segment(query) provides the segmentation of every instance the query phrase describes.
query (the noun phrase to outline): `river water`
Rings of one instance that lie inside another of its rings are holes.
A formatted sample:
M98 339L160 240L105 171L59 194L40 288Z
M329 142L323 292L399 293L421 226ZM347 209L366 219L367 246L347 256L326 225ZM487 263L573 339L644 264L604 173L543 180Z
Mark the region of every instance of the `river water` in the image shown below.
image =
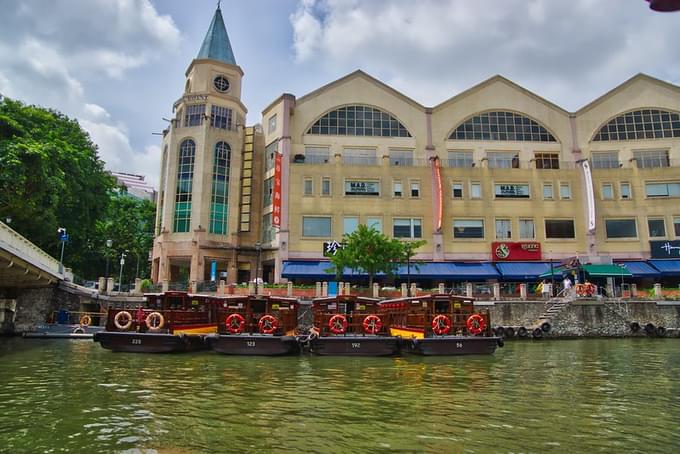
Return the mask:
M431 358L409 356L392 358L291 357L279 358L231 357L211 353L164 355L111 353L91 341L43 340L0 338L0 452L156 452L160 453L259 452L351 453L358 452L677 452L680 448L680 339L630 339L508 342L492 356Z

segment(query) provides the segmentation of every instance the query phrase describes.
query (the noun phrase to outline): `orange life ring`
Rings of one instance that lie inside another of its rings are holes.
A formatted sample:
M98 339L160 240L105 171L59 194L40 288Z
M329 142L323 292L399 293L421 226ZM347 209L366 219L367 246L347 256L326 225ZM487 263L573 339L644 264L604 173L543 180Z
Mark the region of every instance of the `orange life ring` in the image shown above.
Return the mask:
M482 333L486 328L486 323L483 317L479 314L473 314L466 320L466 325L468 330L471 334L476 335Z
M347 330L348 324L347 320L345 316L341 314L336 314L330 318L328 323L328 327L331 332L335 334L344 334Z
M79 323L81 327L86 327L91 325L92 321L91 317L89 315L85 314L80 318Z
M146 317L145 322L150 332L156 332L163 328L165 321L163 315L159 312L152 312Z
M449 333L451 329L451 320L447 315L440 314L433 318L431 325L433 332L437 335L445 335Z
M380 318L376 315L369 315L364 318L363 323L363 328L365 333L370 334L377 334L383 328L383 324Z
M233 313L226 317L225 325L230 334L238 334L242 333L245 327L245 318L241 314Z
M267 314L259 319L258 323L259 331L263 334L272 334L277 330L279 326L279 322L277 318L271 315Z
M124 331L129 329L132 325L133 318L131 314L127 311L120 311L115 315L114 320L114 325L120 330ZM125 319L124 323L121 319Z

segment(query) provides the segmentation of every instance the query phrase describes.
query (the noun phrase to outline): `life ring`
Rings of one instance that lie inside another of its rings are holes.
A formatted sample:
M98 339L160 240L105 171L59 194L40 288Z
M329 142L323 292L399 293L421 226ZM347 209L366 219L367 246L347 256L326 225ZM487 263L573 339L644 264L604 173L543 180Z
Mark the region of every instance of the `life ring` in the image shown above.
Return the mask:
M132 325L133 318L131 314L127 311L120 311L115 315L114 320L114 325L120 330L124 331L129 329ZM121 320L125 320L124 322Z
M348 325L347 319L344 315L340 314L336 314L330 318L328 323L328 327L331 332L335 334L343 334L347 331Z
M79 323L81 327L86 327L91 325L92 321L91 317L89 315L85 314L80 318Z
M271 315L267 314L259 319L258 323L259 331L263 334L273 334L277 330L279 326L279 322L277 318Z
M225 323L227 330L232 334L238 334L242 333L245 327L245 318L241 314L237 313L233 313L227 316Z
M479 314L472 314L466 321L466 326L468 330L471 334L476 335L482 333L486 328L486 322L483 317Z
M364 318L363 323L362 323L365 334L378 334L382 328L383 324L380 318L376 315L369 315Z
M431 325L433 332L437 335L445 335L449 333L451 329L451 320L448 316L440 314L433 318Z
M164 316L159 312L152 312L146 317L145 322L147 326L149 331L156 332L163 328L165 324Z

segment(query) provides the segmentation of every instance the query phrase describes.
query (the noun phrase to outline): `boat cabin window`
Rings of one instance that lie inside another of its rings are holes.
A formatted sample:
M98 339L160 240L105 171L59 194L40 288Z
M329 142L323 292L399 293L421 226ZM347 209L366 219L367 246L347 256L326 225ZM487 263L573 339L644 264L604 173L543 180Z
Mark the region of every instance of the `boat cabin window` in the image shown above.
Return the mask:
M178 297L172 297L168 299L168 308L171 310L181 310L182 308L182 298Z
M251 303L251 309L253 313L265 313L266 311L266 300L252 300Z
M447 301L435 301L435 313L447 313L449 310L449 302Z

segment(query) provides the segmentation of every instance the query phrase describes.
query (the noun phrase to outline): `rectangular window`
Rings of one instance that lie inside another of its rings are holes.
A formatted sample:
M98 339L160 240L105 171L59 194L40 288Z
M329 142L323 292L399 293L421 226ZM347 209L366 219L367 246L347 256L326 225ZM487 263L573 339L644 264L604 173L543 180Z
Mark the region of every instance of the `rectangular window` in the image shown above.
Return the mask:
M323 177L322 179L321 194L323 196L330 196L331 194L331 181L330 177Z
M490 168L519 168L519 155L514 152L487 152L488 166Z
M535 227L533 219L519 219L519 229L520 239L535 239Z
M637 238L636 222L635 219L610 219L605 221L606 238L610 239L627 238Z
M680 182L666 182L662 183L645 183L646 195L648 197L680 197Z
M453 198L463 198L463 184L461 183L453 183L452 186L452 192Z
M420 197L420 187L419 182L410 182L410 194L412 198L416 198Z
M546 219L545 222L545 233L546 239L571 239L575 238L574 220L568 220Z
M560 198L563 199L571 199L571 191L570 184L568 183L560 183Z
M395 218L393 221L393 238L422 238L422 222L420 219L406 218Z
M305 152L304 156L296 155L292 158L294 163L314 164L326 164L330 162L330 149L327 147L313 147L309 146L305 148Z
M473 158L473 152L463 151L448 151L448 166L454 168L469 168L474 167Z
M345 148L343 151L343 164L347 165L368 166L373 166L377 165L376 153L376 149Z
M309 195L313 195L313 179L311 178L305 178L304 181L304 195L309 196Z
M186 127L197 126L202 125L204 114L205 116L205 104L196 104L194 105L188 105L186 108L184 120L184 126Z
M345 180L345 195L350 196L380 196L380 184L378 181L360 180Z
M535 157L536 169L559 169L559 153L535 153Z
M275 235L275 231L272 227L272 213L268 213L263 216L262 225L262 238L264 243L268 243L274 240Z
M553 185L550 183L544 183L543 186L543 198L547 200L548 199L553 199Z
M669 159L669 155L667 150L650 150L648 151L634 151L634 159L636 160L638 168L650 168L669 167L670 164Z
M603 200L612 200L614 197L613 189L613 185L610 183L603 183L601 189L601 195Z
M494 184L495 192L495 198L530 198L529 184Z
M453 221L453 228L454 238L473 239L484 239L484 221L481 219L458 219Z
M394 182L393 183L393 193L394 197L402 197L402 184L400 181L396 181Z
M390 166L413 166L414 162L413 155L413 151L394 150L390 150L389 158L390 160Z
M272 205L273 189L273 178L269 178L264 181L263 188L263 208L267 207Z
M351 234L352 233L357 229L359 222L359 218L357 217L344 217L343 220L343 233L347 235Z
M676 237L680 237L680 217L674 217L673 219L674 229L674 233Z
M619 168L620 164L618 154L618 152L593 152L591 157L592 165L593 169L598 169Z
M265 147L265 172L269 171L275 167L275 158L278 148L278 139Z
M381 233L382 233L382 219L380 218L374 218L371 217L367 218L366 224L368 228L372 228Z
M276 130L277 124L277 114L275 114L271 116L268 121L268 133L272 133Z
M319 217L303 216L303 237L331 237L331 217Z
M631 199L631 188L630 183L624 182L620 184L620 195L621 199Z
M232 110L228 108L214 105L211 105L211 126L223 129L230 130L232 129Z
M481 183L477 182L471 182L470 185L470 198L475 199L479 199L482 197L481 188Z
M649 237L659 237L661 238L666 237L665 224L665 220L662 218L651 219L651 217L648 221Z
M507 240L512 238L511 229L511 219L496 219L495 223L496 229L496 239Z

